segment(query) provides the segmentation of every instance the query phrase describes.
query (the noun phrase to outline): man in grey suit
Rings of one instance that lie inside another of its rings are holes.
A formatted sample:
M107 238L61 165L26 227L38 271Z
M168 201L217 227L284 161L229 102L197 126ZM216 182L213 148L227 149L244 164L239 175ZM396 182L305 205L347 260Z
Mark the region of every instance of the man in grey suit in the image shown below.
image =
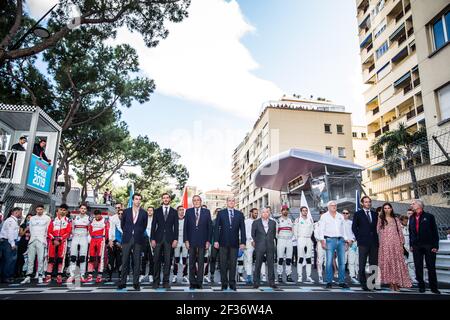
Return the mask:
M255 248L255 263L254 286L255 289L259 288L260 283L261 269L264 257L265 255L268 267L268 278L270 287L276 289L274 271L274 260L276 248L275 244L276 230L276 222L269 218L270 213L268 208L264 208L261 214L261 217L253 222L251 234L253 240L252 244Z

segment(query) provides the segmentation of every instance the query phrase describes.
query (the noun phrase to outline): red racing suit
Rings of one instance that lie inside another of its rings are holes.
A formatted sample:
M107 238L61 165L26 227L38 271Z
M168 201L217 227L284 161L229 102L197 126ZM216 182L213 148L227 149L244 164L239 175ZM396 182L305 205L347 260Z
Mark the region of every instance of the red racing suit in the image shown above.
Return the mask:
M71 234L72 228L72 224L70 220L66 217L57 216L51 221L49 225L47 234L48 242L48 258L47 275L51 275L53 271L54 265L56 262L58 275L62 275L65 264L65 260L67 248L67 240ZM59 240L59 245L55 245L54 240Z
M106 244L108 240L109 230L109 222L103 217L99 220L93 219L89 226L89 232L91 239L89 248L89 252L88 273L93 274L95 267L95 263L97 263L97 272L99 276L103 273L105 262L105 254Z

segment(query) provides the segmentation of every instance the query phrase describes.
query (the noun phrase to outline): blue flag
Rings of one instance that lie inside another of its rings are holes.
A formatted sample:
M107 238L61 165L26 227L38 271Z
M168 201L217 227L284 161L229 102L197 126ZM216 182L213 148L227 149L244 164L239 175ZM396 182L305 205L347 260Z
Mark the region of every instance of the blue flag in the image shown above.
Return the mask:
M134 193L134 183L132 182L129 189L129 195L128 208L132 207L133 202L132 198Z

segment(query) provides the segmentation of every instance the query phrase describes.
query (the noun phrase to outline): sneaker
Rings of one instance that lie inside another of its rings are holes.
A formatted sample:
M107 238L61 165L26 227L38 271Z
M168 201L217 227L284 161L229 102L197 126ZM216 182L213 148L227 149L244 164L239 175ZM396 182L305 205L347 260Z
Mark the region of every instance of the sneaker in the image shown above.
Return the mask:
M177 276L173 276L172 281L172 283L177 283Z
M34 277L34 279L38 279L39 277L38 273L36 273Z
M182 281L184 283L185 283L189 284L189 280L188 280L187 276L183 276Z
M262 276L262 281L265 282L267 281L266 275L264 273Z
M313 279L311 277L307 277L306 282L309 283L314 283Z
M351 282L354 284L360 284L360 283L357 279L353 277L352 279L351 277Z
M322 276L319 276L319 283L323 283L322 284L324 283L323 278Z
M278 275L278 282L281 283L283 282L282 275Z
M211 281L208 275L204 277L204 280L207 282L205 283L210 283Z
M19 283L24 284L26 284L31 282L31 280L30 276L26 276L22 282Z
M73 283L75 279L73 278L75 277L71 276L67 278L66 283Z
M44 280L44 283L50 283L52 279L51 276L52 275L47 275Z
M153 281L153 276L151 275L149 275L149 282L152 283Z
M297 281L298 283L302 283L303 281L303 280L302 276L299 276Z
M243 276L241 275L239 275L239 282L245 282L245 280Z
M41 284L43 283L43 277L42 276L38 276L38 283Z
M97 275L95 283L96 282L97 283L101 283L103 280L101 275Z
M84 282L92 282L93 281L93 277L90 273L87 277L88 278L85 278Z
M291 276L292 275L288 275L287 278L287 282L292 283L294 282Z
M62 284L63 280L61 275L58 275L56 280L57 282L57 284Z

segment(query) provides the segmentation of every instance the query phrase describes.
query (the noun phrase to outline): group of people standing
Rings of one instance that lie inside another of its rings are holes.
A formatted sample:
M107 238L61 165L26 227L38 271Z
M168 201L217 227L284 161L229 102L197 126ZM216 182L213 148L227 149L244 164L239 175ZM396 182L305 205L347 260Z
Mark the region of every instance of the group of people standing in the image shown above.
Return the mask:
M202 203L201 196L195 195L192 199L193 207L186 210L181 205L176 209L171 206L171 196L165 192L161 197L161 206L157 209L150 207L145 211L141 206L142 196L137 193L132 196L132 207L123 210L121 203L115 205L116 213L106 218L96 209L92 218L87 214L88 208L85 204L80 204L78 214L72 219L67 218L68 208L64 204L59 207L53 220L45 213L42 204L35 208L36 214L27 218L27 225L19 227L18 220L22 215L22 208L14 208L9 218L5 220L0 234L1 270L2 279L9 283L17 260L17 236L26 230L28 238L26 246L27 260L26 275L22 283L30 283L35 270L39 283L50 282L55 271L57 283L61 284L66 267L68 272L67 283L73 283L79 274L81 282L94 281L103 282L103 271L108 271L110 280L114 271L119 271L118 289L125 289L130 268L133 272L132 284L135 290L140 290L140 284L146 276L156 290L161 284L165 288L170 288L171 268L173 273L172 283L177 282L179 266L183 266L182 281L189 284L191 289L202 289L204 281L213 282L217 261L219 265L221 290L236 290L237 274L241 280L245 270L247 283L258 289L267 274L268 286L277 289L275 271L278 275L277 283L282 283L285 272L287 282L292 282L292 265L296 266L298 282L312 282L311 269L315 258L319 279L328 288L332 288L337 271L337 284L342 288L346 288L346 263L349 270L352 282L361 284L363 290L368 291L375 289L379 283L389 285L392 290L411 287L416 277L420 292L424 292L423 265L424 258L427 266L429 283L432 292L439 293L435 268L436 254L440 244L434 216L424 211L423 201L413 200L407 215L397 218L390 203L386 203L375 212L372 208L371 198L364 196L361 200L362 209L354 213L353 222L347 209L337 213L337 202L329 201L326 212L321 210L319 221L314 222L307 207L301 207L299 217L293 221L289 216L289 207L283 206L278 221L272 218L270 207L266 207L259 213L257 208L251 209L248 217L235 208L235 198L228 198L226 209L216 209L213 215ZM325 263L325 280L322 272ZM306 266L306 278L303 271Z

